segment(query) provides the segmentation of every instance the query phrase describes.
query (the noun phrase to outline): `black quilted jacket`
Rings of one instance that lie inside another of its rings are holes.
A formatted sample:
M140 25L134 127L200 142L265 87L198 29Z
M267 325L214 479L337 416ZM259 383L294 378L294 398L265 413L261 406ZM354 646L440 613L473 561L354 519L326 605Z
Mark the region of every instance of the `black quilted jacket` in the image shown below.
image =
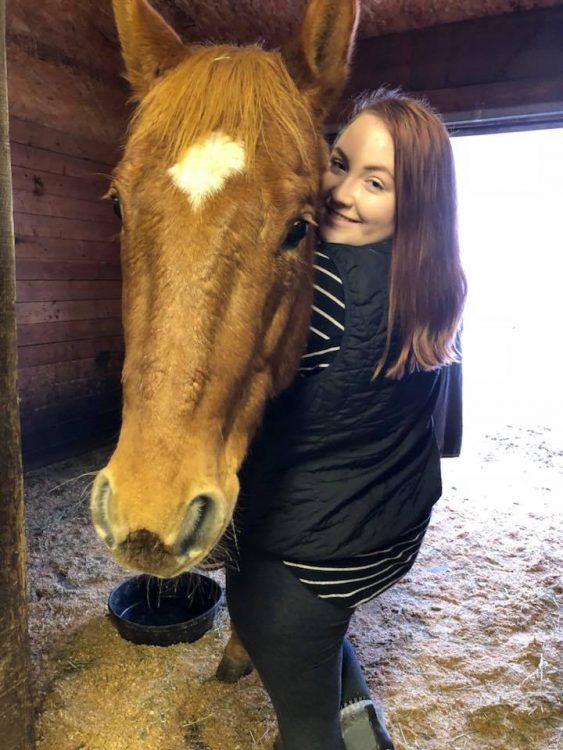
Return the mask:
M432 417L445 372L418 372L397 381L381 377L372 382L372 373L385 344L391 245L385 242L361 247L330 244L323 249L333 259L343 282L346 306L346 323L341 348L329 368L311 378L297 378L292 387L271 405L240 474L241 486L237 524L242 543L279 557L302 562L348 558L384 547L428 514L441 493L440 460ZM398 342L395 338L390 356L397 350Z

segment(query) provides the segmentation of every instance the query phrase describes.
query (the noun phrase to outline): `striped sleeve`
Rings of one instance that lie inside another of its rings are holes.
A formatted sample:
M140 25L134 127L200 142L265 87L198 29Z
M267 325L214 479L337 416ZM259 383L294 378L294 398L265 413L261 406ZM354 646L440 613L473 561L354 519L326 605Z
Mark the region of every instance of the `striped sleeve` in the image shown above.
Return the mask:
M411 528L390 546L367 554L325 564L318 563L310 564L284 560L286 564L303 584L309 588L320 598L331 600L350 608L354 608L374 598L389 588L407 573L415 562L430 520L430 515L423 522Z
M307 376L320 372L330 366L340 348L341 341L345 326L345 305L342 280L334 263L329 256L317 250L314 261L314 297L308 344L305 352L301 359L299 371L300 375Z

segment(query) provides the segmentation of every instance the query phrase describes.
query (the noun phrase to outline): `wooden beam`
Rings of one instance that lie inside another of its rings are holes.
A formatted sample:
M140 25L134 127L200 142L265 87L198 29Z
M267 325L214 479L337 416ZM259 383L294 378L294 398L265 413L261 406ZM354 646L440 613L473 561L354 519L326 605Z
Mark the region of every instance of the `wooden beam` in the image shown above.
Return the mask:
M0 0L0 411L1 415L0 424L0 640L2 651L0 662L0 734L2 746L11 750L30 750L35 746L34 737L33 710L30 687L30 655L27 623L26 552L18 397L16 382L15 261L14 240L12 218L10 159L5 54L5 0Z

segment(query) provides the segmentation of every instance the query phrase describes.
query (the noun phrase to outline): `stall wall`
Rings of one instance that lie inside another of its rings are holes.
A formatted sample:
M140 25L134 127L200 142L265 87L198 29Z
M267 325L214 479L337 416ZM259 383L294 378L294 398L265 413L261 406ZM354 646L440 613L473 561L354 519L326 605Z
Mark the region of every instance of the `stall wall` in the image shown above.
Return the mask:
M407 91L422 94L441 112L454 122L481 125L489 121L493 129L509 127L511 122L527 123L531 126L563 123L563 6L453 23L362 40L358 44L354 61L352 77L347 93L349 98L383 84L402 87ZM341 110L336 118L341 120L345 113Z
M120 315L119 223L108 202L100 199L108 188L110 173L117 160L127 117L127 87L120 76L121 64L115 40L106 35L108 6L92 2L12 0L8 14L7 45L16 258L18 341L18 381L24 458L27 468L85 450L115 434L119 424L120 400L120 374L123 352Z

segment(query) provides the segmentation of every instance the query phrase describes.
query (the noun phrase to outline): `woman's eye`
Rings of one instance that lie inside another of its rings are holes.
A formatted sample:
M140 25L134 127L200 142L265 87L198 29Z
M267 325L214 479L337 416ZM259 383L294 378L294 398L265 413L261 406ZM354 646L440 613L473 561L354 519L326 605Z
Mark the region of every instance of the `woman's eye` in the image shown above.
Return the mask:
M309 227L308 222L304 219L301 218L296 220L292 223L282 244L283 249L291 249L296 247L306 235Z
M115 193L111 196L112 206L114 212L121 221L122 218L121 204L120 201L119 196Z
M370 179L368 182L370 188L377 190L383 190L384 188L383 184L378 180L374 179Z
M330 162L330 167L331 171L335 173L339 173L345 170L345 166L343 162L339 159L335 157L331 157Z

